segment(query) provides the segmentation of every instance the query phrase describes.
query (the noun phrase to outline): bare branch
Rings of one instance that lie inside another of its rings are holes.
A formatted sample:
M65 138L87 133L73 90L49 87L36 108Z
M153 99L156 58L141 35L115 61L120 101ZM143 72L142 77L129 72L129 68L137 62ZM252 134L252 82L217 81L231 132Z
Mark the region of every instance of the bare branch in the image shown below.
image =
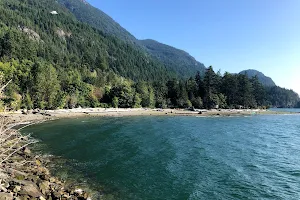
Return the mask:
M17 152L31 144L37 143L37 141L34 141L30 142L22 146L10 154L4 159L0 162L0 164L4 163L5 161L9 160L9 158L15 154Z
M12 83L12 80L8 81L5 85L0 88L0 92L1 92L8 86L11 81Z

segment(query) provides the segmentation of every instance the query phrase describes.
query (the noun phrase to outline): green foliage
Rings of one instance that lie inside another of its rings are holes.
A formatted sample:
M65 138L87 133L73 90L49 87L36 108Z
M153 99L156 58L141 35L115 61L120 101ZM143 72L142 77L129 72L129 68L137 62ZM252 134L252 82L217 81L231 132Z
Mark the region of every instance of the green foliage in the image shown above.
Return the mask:
M206 71L204 77L204 82L203 80L204 88L204 105L209 109L213 108L217 105L218 101L218 95L217 97L218 90L217 92L218 86L218 77L216 73L214 71L211 65Z
M272 87L267 87L266 90L267 94L267 98L269 102L269 104L273 106L274 107L285 108L289 108L296 107L299 101L299 95L292 90L290 90L278 87L279 86L276 86Z
M37 71L35 75L36 78L35 83L35 88L34 88L36 95L35 94L36 102L42 102L44 103L40 104L41 108L54 109L56 109L55 104L56 97L60 88L60 83L57 77L57 73L55 68L51 65L39 65Z
M112 107L117 108L118 108L119 102L118 97L113 97L112 102Z

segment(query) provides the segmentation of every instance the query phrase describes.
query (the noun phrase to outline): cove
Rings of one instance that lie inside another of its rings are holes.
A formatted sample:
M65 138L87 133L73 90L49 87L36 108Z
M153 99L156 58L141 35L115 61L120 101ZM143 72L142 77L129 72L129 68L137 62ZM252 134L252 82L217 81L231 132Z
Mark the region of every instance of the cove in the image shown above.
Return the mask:
M167 116L129 117L104 117L69 119L61 119L32 126L23 130L41 141L36 148L44 154L58 156L63 160L58 163L56 170L57 174L67 171L68 175L88 184L95 188L100 187L114 199L300 199L300 115L260 115L248 117L187 117L181 116L171 117Z

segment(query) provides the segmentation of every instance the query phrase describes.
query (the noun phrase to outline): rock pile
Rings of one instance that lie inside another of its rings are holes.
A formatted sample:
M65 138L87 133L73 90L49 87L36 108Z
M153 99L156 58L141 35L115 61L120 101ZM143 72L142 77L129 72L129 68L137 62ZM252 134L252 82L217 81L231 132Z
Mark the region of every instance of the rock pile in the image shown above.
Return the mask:
M52 176L49 171L44 165L42 159L38 156L33 156L28 148L24 148L23 150L16 154L13 158L13 160L26 160L26 164L18 166L14 170L5 164L1 164L0 179L0 200L31 200L36 199L43 200L47 199L51 200L60 199L71 199L73 200L90 199L88 194L86 192L79 188L68 186L63 182Z
M8 120L4 117L0 117L0 200L32 200L36 199L43 200L65 200L69 199L76 200L86 200L90 199L88 193L87 193L81 189L74 186L69 186L64 182L52 176L46 167L46 159L34 155L27 146L36 142L29 136L21 135L18 130L14 130Z

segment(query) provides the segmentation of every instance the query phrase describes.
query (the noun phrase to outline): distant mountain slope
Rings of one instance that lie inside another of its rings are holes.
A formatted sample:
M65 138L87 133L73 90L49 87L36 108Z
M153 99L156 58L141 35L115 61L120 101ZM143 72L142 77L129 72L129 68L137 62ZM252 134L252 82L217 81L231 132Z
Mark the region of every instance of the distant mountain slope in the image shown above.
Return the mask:
M165 64L168 68L172 69L177 72L180 76L185 77L194 76L198 70L199 72L200 70L201 74L204 74L206 68L205 68L204 64L203 64L199 62L193 57L186 52L182 50L177 49L171 46L163 44L153 40L148 39L146 40L141 40L140 42L146 47L150 54L151 54Z
M203 74L205 70L205 66L201 63L197 61L191 56L187 53L183 51L167 45L162 44L153 40L138 40L124 28L122 27L110 17L102 11L92 6L83 0L57 0L65 7L74 14L77 19L88 24L101 31L109 35L112 35L126 42L132 44L145 54L149 54L165 65L168 69L176 72L179 76L184 78L195 75L198 70Z
M94 7L87 3L87 1L83 0L59 0L57 1L63 5L74 14L79 21L86 23L102 31L107 34L109 34L115 36L124 41L137 44L138 40L109 16L102 11Z
M248 69L250 70L245 70L240 72L239 74L245 74L250 78L255 77L253 76L257 76L259 80L264 86L268 86L273 87L271 86L276 86L275 82L269 77L265 76L262 72L256 71L258 70Z

